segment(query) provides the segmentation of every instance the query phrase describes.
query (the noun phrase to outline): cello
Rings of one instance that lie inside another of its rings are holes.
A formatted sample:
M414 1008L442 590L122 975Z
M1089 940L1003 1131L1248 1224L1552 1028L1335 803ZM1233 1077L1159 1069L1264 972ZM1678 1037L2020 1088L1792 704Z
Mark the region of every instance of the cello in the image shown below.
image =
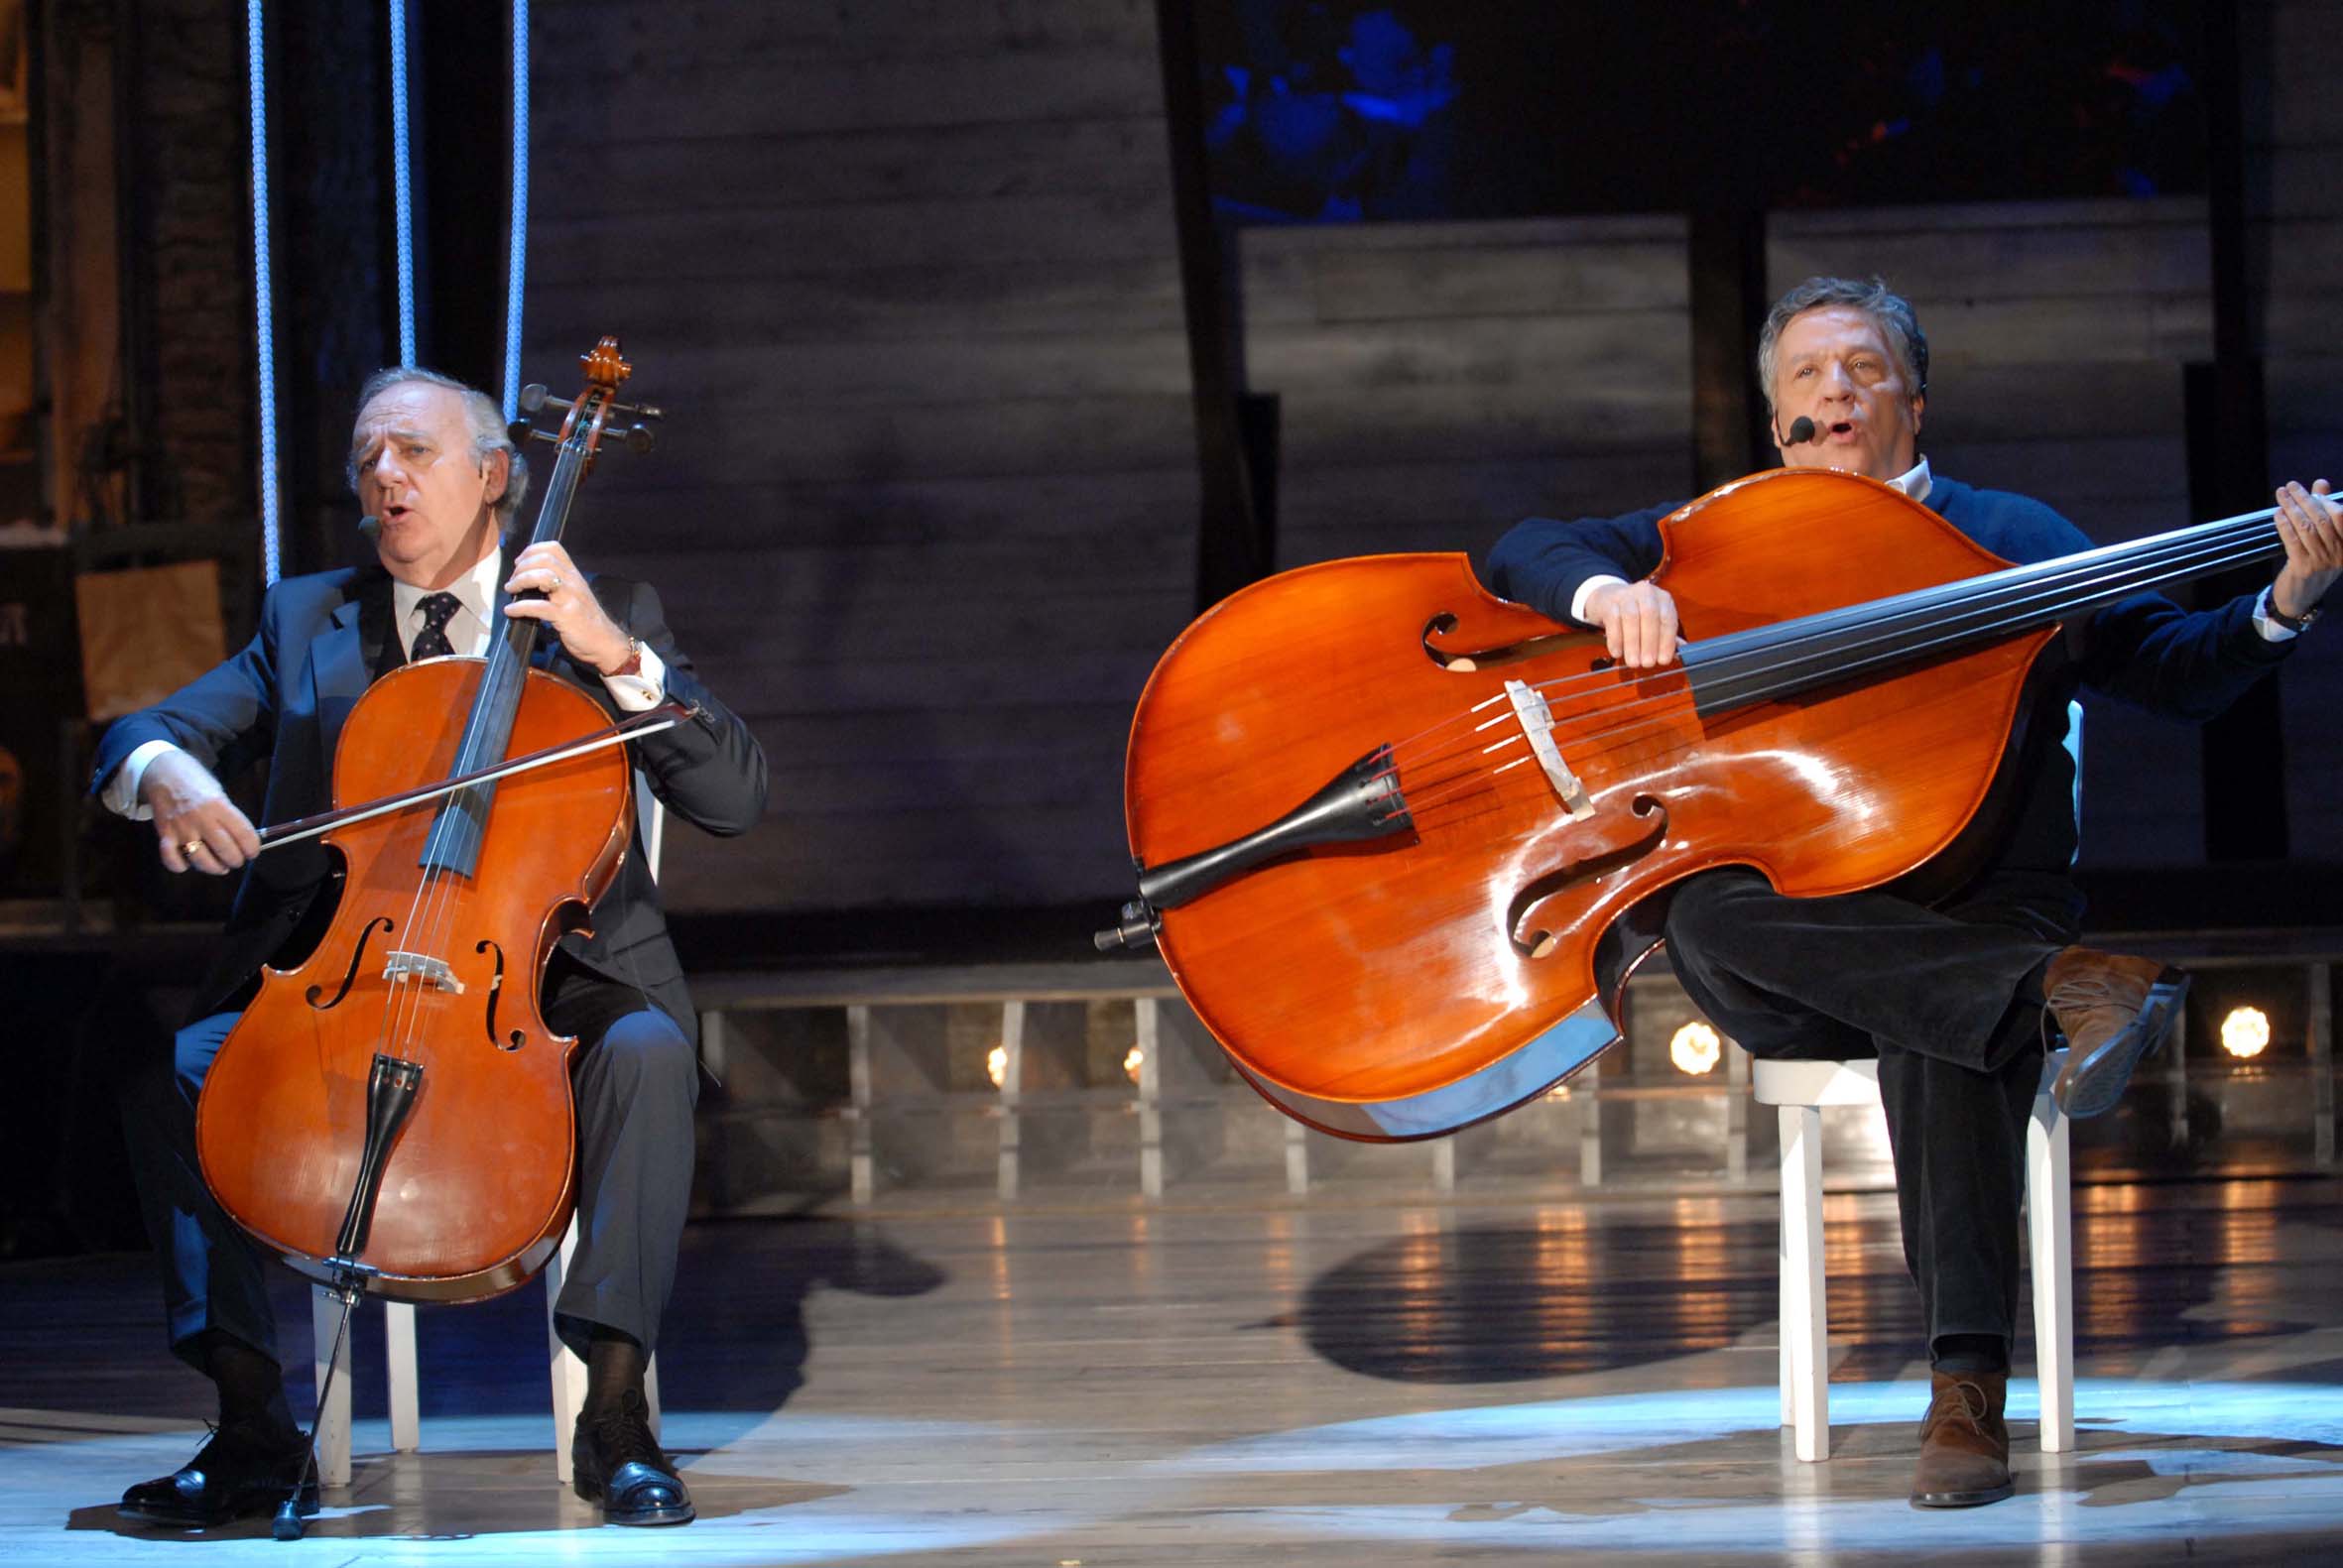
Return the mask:
M1793 897L1849 893L1919 874L2002 801L2011 758L2061 628L2122 597L2279 555L2275 508L2026 566L2010 565L1890 485L1826 468L1776 469L1720 487L1662 521L1665 557L1653 579L1674 595L1686 640L1674 664L1640 672L1613 665L1601 638L1489 595L1456 553L1354 558L1298 568L1244 588L1199 618L1164 655L1138 702L1126 756L1125 814L1141 895L1097 940L1101 949L1157 942L1180 991L1249 1083L1282 1111L1321 1131L1372 1143L1438 1137L1540 1097L1620 1039L1626 980L1657 947L1670 885L1718 866L1752 866Z
M653 726L607 727L603 708L581 688L530 663L540 622L497 615L487 658L425 658L368 685L343 724L332 763L334 813L261 834L263 851L320 833L343 864L343 885L327 930L294 969L267 968L206 1076L196 1113L195 1146L205 1182L230 1219L301 1271L330 1284L348 1309L366 1291L404 1300L466 1301L519 1286L547 1262L568 1224L574 1196L575 1133L569 1069L577 1041L552 1033L538 1010L540 975L559 936L578 926L617 873L628 848L634 783L623 741ZM586 388L566 405L535 388L525 402L567 409L531 543L557 539L604 436L615 429L640 449L649 435L615 395L630 371L613 337L585 356ZM277 1529L300 1533L289 1502Z

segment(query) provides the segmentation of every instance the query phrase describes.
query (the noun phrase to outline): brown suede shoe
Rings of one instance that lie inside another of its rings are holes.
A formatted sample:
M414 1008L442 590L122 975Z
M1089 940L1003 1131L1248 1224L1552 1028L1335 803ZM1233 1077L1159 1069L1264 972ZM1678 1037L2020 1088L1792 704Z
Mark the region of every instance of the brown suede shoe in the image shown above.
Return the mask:
M2093 1118L2113 1108L2120 1100L2138 1063L2160 1048L2178 1021L2190 978L2183 972L2150 960L2071 946L2050 957L2041 984L2047 1008L2068 1041L2069 1056L2051 1091L2062 1113L2073 1119Z
M1920 1450L1911 1501L1914 1506L1930 1508L1976 1507L2011 1497L2015 1485L2008 1464L2009 1442L2003 1415L2007 1373L1933 1373L1932 1402L1919 1430Z

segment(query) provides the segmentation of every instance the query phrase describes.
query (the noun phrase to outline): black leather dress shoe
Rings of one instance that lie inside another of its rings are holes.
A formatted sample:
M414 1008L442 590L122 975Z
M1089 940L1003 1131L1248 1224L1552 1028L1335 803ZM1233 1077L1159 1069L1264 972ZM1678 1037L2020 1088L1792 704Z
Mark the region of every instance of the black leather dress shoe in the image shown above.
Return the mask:
M183 1527L206 1527L249 1516L273 1512L289 1493L297 1476L308 1466L308 1446L302 1432L289 1426L247 1421L219 1426L187 1465L173 1474L137 1484L126 1491L118 1509L124 1517L143 1522ZM298 1510L306 1517L318 1511L318 1493L313 1477L305 1481Z
M595 1415L581 1412L574 1431L572 1449L573 1488L581 1498L600 1504L605 1521L615 1524L640 1526L689 1523L696 1515L689 1495L652 1433L642 1394L629 1388L615 1405Z

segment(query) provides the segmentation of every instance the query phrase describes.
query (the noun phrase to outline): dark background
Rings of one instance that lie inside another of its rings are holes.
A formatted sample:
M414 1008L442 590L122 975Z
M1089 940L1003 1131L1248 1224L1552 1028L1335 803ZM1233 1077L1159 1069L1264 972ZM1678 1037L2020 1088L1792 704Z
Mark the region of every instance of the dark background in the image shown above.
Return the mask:
M1484 0L1468 5L1341 0L1207 0L1196 7L1217 195L1226 211L1254 221L1495 217L1741 207L1836 206L2151 194L2205 189L2204 17L2184 0L2070 5L1882 3L1846 9L1745 0L1661 0L1634 6L1555 5L1549 0Z

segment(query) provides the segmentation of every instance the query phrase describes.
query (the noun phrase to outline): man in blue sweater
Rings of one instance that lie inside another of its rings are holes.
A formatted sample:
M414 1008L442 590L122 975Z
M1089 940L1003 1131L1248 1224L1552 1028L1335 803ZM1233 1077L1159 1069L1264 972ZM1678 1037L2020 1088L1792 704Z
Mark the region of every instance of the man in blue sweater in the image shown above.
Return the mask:
M1947 901L1925 905L1884 889L1824 898L1787 898L1749 868L1704 872L1676 888L1664 929L1676 974L1703 1012L1755 1055L1842 1059L1876 1055L1895 1162L1907 1263L1922 1295L1934 1379L1911 1501L1927 1507L1973 1507L2012 1495L2003 1407L2017 1310L2024 1134L2039 1073L2044 1012L2068 1039L2070 1059L2053 1091L2069 1116L2098 1116L2118 1102L2135 1066L2170 1033L2183 987L2154 962L2075 946L2083 903L2073 883L2072 762L2062 746L2065 700L2079 682L2161 713L2209 717L2286 656L2343 564L2343 532L2324 480L2277 493L2285 563L2270 587L2193 615L2153 594L2099 610L2022 750L2019 809L1977 860L1983 868ZM1811 278L1776 303L1761 334L1758 369L1784 463L1857 472L1904 490L1999 557L2026 564L2091 548L2077 528L2037 501L1934 476L1916 448L1925 405L1927 346L1911 305L1878 281ZM1611 520L1524 521L1492 549L1484 577L1497 594L1604 633L1610 654L1632 668L1656 667L1675 659L1679 619L1670 593L1648 579L1662 562L1661 507Z

